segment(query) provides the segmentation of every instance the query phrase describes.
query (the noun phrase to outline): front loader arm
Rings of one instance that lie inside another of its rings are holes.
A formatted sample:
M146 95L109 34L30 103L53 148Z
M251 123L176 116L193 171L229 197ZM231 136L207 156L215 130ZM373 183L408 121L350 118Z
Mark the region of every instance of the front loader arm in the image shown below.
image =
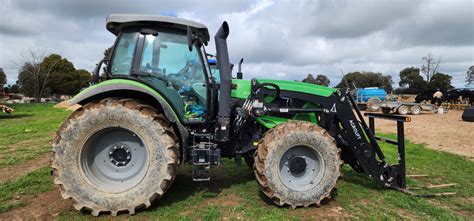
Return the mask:
M339 128L340 135L335 138L351 152L356 159L363 171L383 186L398 189L406 189L405 159L400 159L400 156L404 156L404 140L398 141L399 149L399 164L395 165L390 165L386 162L382 150L377 142L373 131L367 125L358 108L350 94L345 92L338 92L338 100L335 104L336 110L336 121L339 121L342 127ZM398 134L399 137L403 137L403 130L402 134ZM399 148L401 144L403 148Z

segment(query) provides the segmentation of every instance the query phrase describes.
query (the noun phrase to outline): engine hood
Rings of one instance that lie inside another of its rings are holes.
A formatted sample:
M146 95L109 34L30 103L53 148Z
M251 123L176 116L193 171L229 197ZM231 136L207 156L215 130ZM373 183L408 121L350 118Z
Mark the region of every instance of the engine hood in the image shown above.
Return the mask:
M258 79L257 80L262 83L273 83L279 86L281 90L286 91L293 91L313 95L319 96L328 97L336 91L336 89L322 86L308 83L292 81L284 80L259 79ZM231 95L233 98L246 99L250 95L251 89L251 84L250 80L233 79L232 82L235 85L232 90Z

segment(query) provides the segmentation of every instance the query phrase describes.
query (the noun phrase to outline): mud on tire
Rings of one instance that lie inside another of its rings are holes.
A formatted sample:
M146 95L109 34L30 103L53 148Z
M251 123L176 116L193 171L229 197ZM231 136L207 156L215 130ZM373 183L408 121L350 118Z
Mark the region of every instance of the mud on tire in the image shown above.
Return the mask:
M100 101L90 103L74 112L63 124L57 132L53 144L52 166L54 178L54 183L59 186L62 197L66 199L72 199L77 210L88 210L96 217L102 212L109 212L114 216L122 210L134 215L136 209L150 206L152 201L159 198L167 191L175 177L175 172L178 161L179 151L177 138L167 120L153 108L147 105L143 105L132 99L117 99L109 98ZM119 169L124 170L134 165L134 156L126 153L134 153L132 147L144 148L139 155L144 161L136 172L128 172L119 174ZM106 135L100 134L100 136L110 138L98 139L97 145L89 145L91 138L94 142L94 134L105 133L111 130L117 134ZM117 168L117 174L103 174L99 172L110 171L110 168ZM135 137L131 141L118 138L122 133L126 136ZM123 180L115 180L119 176L124 176ZM123 186L119 184L124 181L129 183ZM93 153L109 151L102 154L97 153L97 157ZM123 150L114 151L117 147ZM110 156L110 162L105 160ZM93 150L98 147L100 151ZM109 144L115 142L119 144Z
M258 145L255 155L254 172L264 194L268 197L276 204L281 206L288 205L294 208L302 206L307 207L311 205L320 205L321 201L326 198L331 198L330 193L335 187L337 181L342 174L341 171L342 162L340 158L340 151L337 147L335 141L325 130L318 126L308 122L298 121L289 121L289 122L279 125L267 132ZM288 167L288 163L294 166Z

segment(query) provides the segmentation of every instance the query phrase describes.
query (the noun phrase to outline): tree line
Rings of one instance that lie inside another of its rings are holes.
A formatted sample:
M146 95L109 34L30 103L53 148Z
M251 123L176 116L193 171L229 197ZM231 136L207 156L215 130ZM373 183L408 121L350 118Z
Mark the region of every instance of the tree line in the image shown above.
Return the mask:
M388 92L394 92L398 94L417 94L430 92L434 92L437 90L446 91L454 88L451 81L452 77L448 74L438 72L442 58L434 59L431 53L429 54L421 59L425 62L420 68L412 67L407 67L400 71L399 75L400 79L398 88L394 89L392 85L393 81L391 76L376 72L352 72L345 74L339 83L334 87L339 88L348 87L352 88L377 87L382 88ZM318 74L316 78L311 74L309 74L301 81L316 84L324 86L328 86L330 82L329 78L323 74ZM472 66L468 69L466 79L467 85L471 84L474 80L474 66Z
M57 54L47 54L41 51L35 50L31 50L26 54L22 56L23 65L22 64L18 74L18 79L15 84L6 86L3 90L8 93L20 93L29 97L34 97L37 102L43 97L50 96L55 94L60 95L75 95L83 88L88 86L91 79L91 74L89 71L82 69L76 69L72 63L67 59ZM6 84L6 77L2 69L0 72L0 85Z
M454 88L451 82L452 78L450 75L438 72L430 76L430 81L425 80L421 75L419 68L412 67L408 67L400 71L399 77L400 76L399 87L395 89L392 87L393 81L391 76L382 73L370 72L359 72L359 71L347 73L335 87L340 88L348 87L353 88L378 87L383 89L388 92L393 92L401 94L416 94L427 91L434 91L438 90L445 91ZM308 74L307 77L302 80L303 82L316 84L324 86L328 86L330 81L328 77L320 73L315 79L312 74Z

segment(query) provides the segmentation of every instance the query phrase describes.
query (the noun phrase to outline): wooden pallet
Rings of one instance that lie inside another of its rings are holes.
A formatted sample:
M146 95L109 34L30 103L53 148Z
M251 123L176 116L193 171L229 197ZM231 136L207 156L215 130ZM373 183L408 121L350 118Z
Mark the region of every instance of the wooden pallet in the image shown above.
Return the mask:
M8 107L5 105L0 105L0 110L2 110L4 112L9 114L14 111L13 109Z

